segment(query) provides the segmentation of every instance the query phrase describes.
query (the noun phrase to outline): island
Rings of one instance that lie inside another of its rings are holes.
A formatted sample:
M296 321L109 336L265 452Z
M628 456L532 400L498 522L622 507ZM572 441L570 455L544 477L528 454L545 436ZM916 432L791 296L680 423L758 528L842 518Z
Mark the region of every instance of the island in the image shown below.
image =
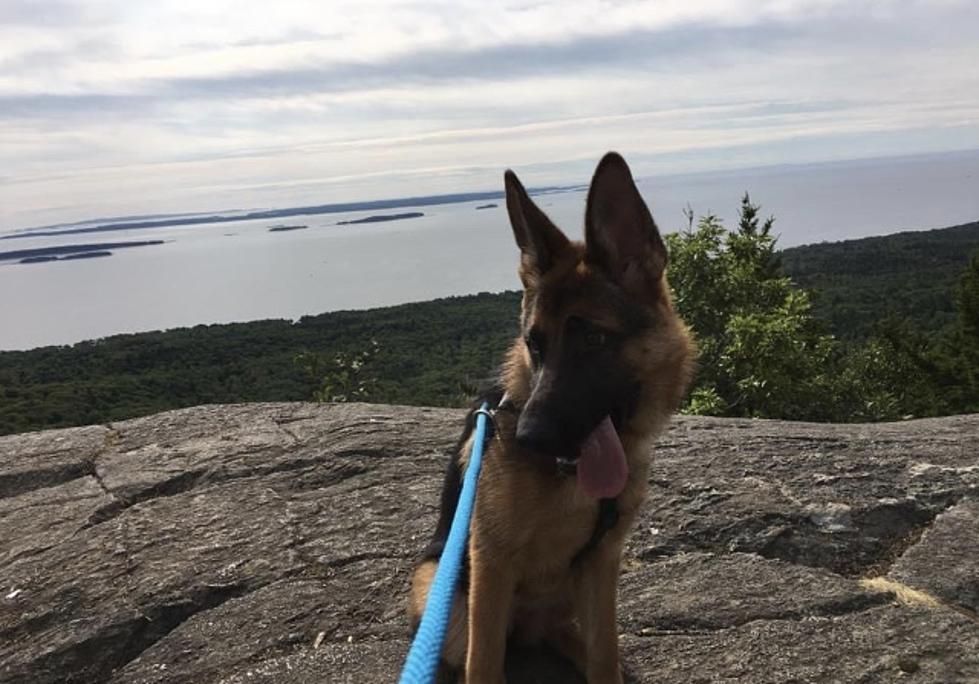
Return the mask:
M63 261L85 259L111 256L113 252L106 250L97 250L93 251L82 252L70 254L63 256L57 259Z
M0 261L16 261L20 263L39 263L62 260L108 256L112 255L111 250L164 244L164 240L148 240L144 241L118 242L114 243L97 243L62 245L7 251L0 252Z
M53 256L33 256L20 259L18 263L22 264L43 263L53 261L57 261L59 257Z
M483 210L487 209L496 208L498 207L498 204L494 203L490 203L488 204L480 205L475 207L476 210Z
M97 251L89 251L73 253L61 256L49 255L30 256L21 259L16 263L25 264L43 263L55 261L64 261L85 259L112 256L112 252L105 250L99 250Z
M277 225L269 228L268 231L271 232L284 232L307 229L309 227L305 225Z
M403 213L382 215L374 215L362 218L343 221L338 221L336 225L346 225L372 223L381 222L401 220L425 216L423 212L407 212Z

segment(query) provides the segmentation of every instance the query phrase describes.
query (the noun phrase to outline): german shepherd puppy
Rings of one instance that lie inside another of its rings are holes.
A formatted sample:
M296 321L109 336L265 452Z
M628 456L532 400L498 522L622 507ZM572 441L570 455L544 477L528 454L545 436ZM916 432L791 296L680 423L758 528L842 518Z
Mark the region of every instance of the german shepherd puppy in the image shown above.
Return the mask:
M503 683L507 638L547 644L569 659L592 684L621 684L616 617L617 580L623 546L647 489L648 440L662 430L684 394L692 374L695 352L686 328L673 309L665 273L666 247L621 155L608 153L597 167L587 197L584 243L569 240L536 206L512 170L505 173L506 204L515 239L521 253L519 272L523 285L521 335L510 348L502 369L500 385L487 397L496 406L495 435L486 447L468 545L468 571L457 593L442 658L442 677L461 670L468 684ZM441 516L434 537L413 576L408 617L416 629L454 513L471 445L473 414L450 464L443 484Z

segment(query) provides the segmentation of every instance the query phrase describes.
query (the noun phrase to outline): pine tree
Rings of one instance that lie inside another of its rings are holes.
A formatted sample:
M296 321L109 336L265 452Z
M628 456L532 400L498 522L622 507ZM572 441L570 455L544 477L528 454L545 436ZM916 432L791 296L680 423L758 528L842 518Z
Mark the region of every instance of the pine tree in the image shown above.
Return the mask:
M808 294L798 289L782 274L772 233L773 217L759 225L759 206L752 204L747 193L742 200L738 230L728 232L715 215L702 216L696 227L667 237L671 253L670 280L680 314L693 330L700 349L700 372L687 409L692 412L715 415L760 416L824 420L834 418L835 404L831 399L833 378L825 371L831 364L836 344L813 316Z

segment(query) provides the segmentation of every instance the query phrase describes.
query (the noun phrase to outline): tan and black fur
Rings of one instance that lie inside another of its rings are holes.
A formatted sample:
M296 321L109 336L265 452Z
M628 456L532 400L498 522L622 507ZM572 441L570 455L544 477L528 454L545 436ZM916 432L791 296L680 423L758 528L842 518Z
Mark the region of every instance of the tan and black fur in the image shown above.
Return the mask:
M519 274L524 286L520 338L513 343L502 369L500 386L487 396L494 405L505 394L514 409L497 413L495 436L486 448L470 535L467 572L457 594L443 656L443 667L460 672L468 684L501 683L507 639L547 643L571 660L591 684L621 683L616 620L616 595L621 551L647 489L648 441L663 429L690 381L695 353L687 331L673 309L665 274L667 256L664 243L621 155L609 152L598 165L588 194L584 243L569 240L532 201L512 170L505 174L507 210L521 255ZM605 416L611 416L630 467L626 486L616 500L620 520L591 548L600 502L583 494L575 477L561 474L557 459L574 460L582 441ZM433 541L413 574L409 610L413 626L418 623L453 514L470 446L471 421L449 466L443 488L441 517Z

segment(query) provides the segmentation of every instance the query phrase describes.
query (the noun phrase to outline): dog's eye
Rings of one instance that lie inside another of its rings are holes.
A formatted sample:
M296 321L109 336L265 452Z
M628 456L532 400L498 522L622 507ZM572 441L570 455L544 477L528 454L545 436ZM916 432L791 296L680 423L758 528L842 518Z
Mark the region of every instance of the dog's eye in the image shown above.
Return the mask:
M604 331L597 329L588 330L584 335L584 344L587 349L592 350L598 350L605 346L607 339L607 337Z
M543 357L543 345L540 336L533 331L524 336L525 343L534 363L539 365Z
M576 316L572 316L567 320L566 329L568 334L579 340L580 350L587 352L593 352L601 349L608 343L608 334L604 329L593 323L583 318Z

